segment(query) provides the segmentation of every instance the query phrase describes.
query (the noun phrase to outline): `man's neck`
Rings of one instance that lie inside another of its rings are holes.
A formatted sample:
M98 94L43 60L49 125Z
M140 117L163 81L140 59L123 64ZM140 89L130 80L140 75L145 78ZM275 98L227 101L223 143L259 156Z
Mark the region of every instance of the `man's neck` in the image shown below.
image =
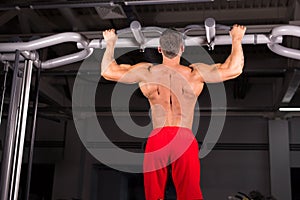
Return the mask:
M176 66L180 64L180 56L177 56L171 59L167 58L168 57L163 56L163 60L162 64L163 64L167 66Z

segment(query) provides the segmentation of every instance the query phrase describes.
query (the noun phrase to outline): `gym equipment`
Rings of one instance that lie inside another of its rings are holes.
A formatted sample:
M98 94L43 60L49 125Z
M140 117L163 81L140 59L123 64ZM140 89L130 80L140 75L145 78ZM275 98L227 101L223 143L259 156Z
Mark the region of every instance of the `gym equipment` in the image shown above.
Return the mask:
M11 61L15 61L12 69L14 70L10 101L9 111L4 150L2 163L0 189L0 199L18 200L18 194L20 175L24 144L25 132L29 99L29 92L33 65L41 69L50 69L76 62L83 60L91 55L96 48L104 49L107 45L103 39L95 39L90 41L84 36L78 33L68 32L57 34L28 42L6 43L0 43L0 61L4 62L5 66L9 66ZM209 50L213 50L215 45L231 45L231 37L228 35L216 35L217 29L230 31L230 27L216 24L214 18L209 18L205 20L204 26L198 25L191 25L186 27L181 31L184 37L184 46L202 46L207 45ZM270 34L246 34L242 40L242 44L267 44L270 50L278 54L289 58L300 59L300 50L285 47L279 44L283 42L283 36L293 36L300 37L300 26L285 25L274 28ZM130 24L130 28L119 30L117 33L119 38L116 43L116 48L126 48L135 47L141 49L142 51L146 48L159 46L159 36L166 29L159 27L142 27L138 21L134 21ZM59 44L67 42L76 42L79 52L45 61L41 61L37 50ZM37 104L38 100L38 80L37 85L35 108L31 141L34 137ZM205 29L205 36L188 36L189 32ZM30 156L32 161L32 153L33 143L31 143Z
M90 41L80 34L71 32L66 32L27 42L9 43L0 43L0 61L12 61L16 58L13 53L16 49L20 50L22 55L20 60L28 59L33 61L35 66L39 66L39 62L42 69L49 69L65 65L83 60L92 54L94 48L98 48L102 49L106 48L106 42L102 39L94 39ZM205 20L204 26L192 25L186 27L183 32L185 46L208 46L210 50L213 50L215 45L231 45L231 37L228 35L216 35L216 29L230 30L229 26L220 25L216 24L214 18L209 18ZM244 44L267 44L270 50L278 54L289 58L300 59L300 50L285 47L279 44L283 42L283 36L293 36L300 37L300 27L292 25L282 25L274 28L270 34L246 34L241 42ZM132 21L129 28L128 28L117 31L119 38L116 43L116 48L127 48L136 47L142 50L146 48L155 47L159 47L159 35L166 29L159 27L142 27L138 21ZM65 42L76 42L79 52L46 61L40 61L39 56L36 50L58 44L64 43ZM187 36L188 32L196 30L205 30L206 36ZM121 37L125 35L128 37Z

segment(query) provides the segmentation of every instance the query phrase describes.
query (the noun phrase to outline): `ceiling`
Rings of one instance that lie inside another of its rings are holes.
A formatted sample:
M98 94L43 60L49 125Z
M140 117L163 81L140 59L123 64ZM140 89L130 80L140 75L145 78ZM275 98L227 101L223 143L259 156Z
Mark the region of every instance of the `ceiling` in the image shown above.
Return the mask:
M55 1L48 1L2 0L0 4L0 42L30 41L38 38L63 32L78 32L90 39L101 39L101 31L110 28L118 30L129 27L130 23L135 20L139 21L143 27L150 26L183 28L192 24L203 24L206 18L213 17L218 24L231 26L236 23L246 25L248 34L253 33L269 34L273 27L284 24L300 25L300 0L218 0L201 2L197 1L179 1L175 2L159 1L144 2L136 0L124 1L85 1L79 0L69 1L65 0ZM281 113L277 111L280 106L300 107L300 92L298 88L300 82L299 61L280 56L271 52L266 45L244 45L245 63L244 73L238 78L225 83L227 97L228 115L239 115L271 117L289 117L299 115L295 113ZM42 70L41 77L39 115L43 117L58 120L62 118L72 118L71 110L72 90L76 74L81 62L51 70ZM74 44L66 43L39 50L44 60L57 57L78 51ZM130 104L131 111L148 115L149 107L139 91L134 94ZM223 62L230 53L230 45L226 46L216 46L214 50L210 51L205 47L210 56L217 62ZM160 59L155 50L151 49L146 49L145 53L139 52L132 53L126 58L132 61L152 59ZM209 115L211 109L210 96L206 88L199 98L200 110ZM99 115L105 114L110 109L109 98L99 97L97 107ZM284 45L293 48L300 49L300 38L286 36L283 41ZM101 79L99 93L110 94L115 84ZM5 114L7 114L9 99L9 87L10 83L8 80L8 87L5 102ZM98 68L94 68L89 74L99 75ZM229 34L222 30L217 30L217 34ZM133 86L124 86L129 90ZM3 81L3 72L0 80ZM205 33L200 31L200 35Z

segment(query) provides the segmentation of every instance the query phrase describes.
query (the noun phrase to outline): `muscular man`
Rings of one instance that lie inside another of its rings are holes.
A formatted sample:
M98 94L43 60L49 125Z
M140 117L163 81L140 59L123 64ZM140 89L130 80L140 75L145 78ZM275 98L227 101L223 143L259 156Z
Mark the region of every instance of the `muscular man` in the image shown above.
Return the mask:
M194 113L194 109L197 99L203 88L204 82L209 83L220 82L237 77L242 73L244 62L243 52L241 42L246 30L245 26L234 25L230 33L232 40L232 49L231 53L224 63L209 65L202 63L197 63L187 66L180 65L180 58L184 48L182 34L176 31L168 29L161 34L158 50L162 54L163 58L162 64L156 65L149 63L139 63L135 65L119 64L114 60L114 49L117 37L113 29L104 31L103 35L107 45L101 64L101 74L105 79L125 83L138 83L141 90L150 103L152 116L153 130L148 139L145 152L144 163L144 184L146 200L153 200L164 199L164 194L167 178L167 166L171 165L172 176L177 195L177 200L196 200L203 199L200 187L200 164L198 154L198 144L191 130Z

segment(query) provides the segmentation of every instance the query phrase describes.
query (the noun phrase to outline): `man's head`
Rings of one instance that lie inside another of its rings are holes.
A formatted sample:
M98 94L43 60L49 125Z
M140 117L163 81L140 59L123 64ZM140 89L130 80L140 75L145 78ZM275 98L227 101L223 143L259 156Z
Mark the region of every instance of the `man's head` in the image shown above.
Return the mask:
M183 52L183 37L181 33L175 30L169 29L168 29L164 31L160 37L159 44L160 42L159 52L160 50L163 54L165 56L170 59L171 59L177 56L178 54Z

